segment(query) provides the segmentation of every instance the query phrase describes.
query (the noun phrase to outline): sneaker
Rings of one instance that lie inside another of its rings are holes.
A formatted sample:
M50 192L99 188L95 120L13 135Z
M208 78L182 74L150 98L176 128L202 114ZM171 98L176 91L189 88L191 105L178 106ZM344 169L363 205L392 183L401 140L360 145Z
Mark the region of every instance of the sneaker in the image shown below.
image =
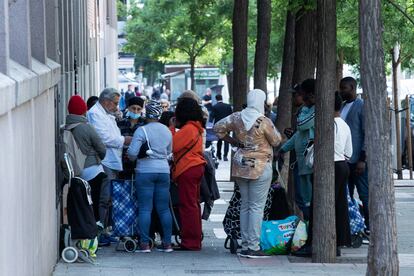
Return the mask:
M272 256L268 254L261 250L255 250L257 251L252 250L248 250L247 258L257 259L262 258L269 258Z
M243 250L239 253L237 254L241 257L247 258L248 256L248 250Z
M111 235L111 236L108 237L109 241L112 243L118 243L119 242L119 238L116 237Z
M224 156L223 160L226 161L228 161L228 157L226 156Z
M101 232L99 233L103 232L104 228L104 225L99 221L97 222L96 223L96 224L98 228L98 232Z
M162 244L156 247L157 251L162 252L164 252L169 253L174 251L171 244L164 245Z
M134 252L143 253L150 253L151 251L151 249L149 245L147 244L141 244L137 250Z

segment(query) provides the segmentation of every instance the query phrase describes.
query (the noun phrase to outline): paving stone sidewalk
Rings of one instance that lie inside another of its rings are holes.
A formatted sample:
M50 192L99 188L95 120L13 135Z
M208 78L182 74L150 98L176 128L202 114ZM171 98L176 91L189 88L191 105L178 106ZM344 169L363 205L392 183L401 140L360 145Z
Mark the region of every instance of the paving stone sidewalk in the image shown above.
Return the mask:
M203 221L203 231L205 235L202 252L184 252L162 253L154 251L150 254L136 253L130 253L115 251L115 246L98 250L98 265L93 265L81 263L67 264L61 261L56 266L53 276L84 275L92 276L97 275L119 276L130 275L226 275L232 274L237 275L294 275L298 274L309 275L365 275L366 267L365 261L368 246L364 245L357 249L349 248L343 249L337 264L316 264L310 263L310 259L284 256L275 256L269 259L256 260L241 258L232 254L223 247L225 236L221 222L223 218L232 193L233 183L226 181L221 181L219 185L222 198L216 202L209 221ZM412 219L414 215L414 188L406 186L396 188L398 234L400 266L400 275L414 275L414 235L412 229ZM230 162L221 162L216 176L219 180L229 180Z

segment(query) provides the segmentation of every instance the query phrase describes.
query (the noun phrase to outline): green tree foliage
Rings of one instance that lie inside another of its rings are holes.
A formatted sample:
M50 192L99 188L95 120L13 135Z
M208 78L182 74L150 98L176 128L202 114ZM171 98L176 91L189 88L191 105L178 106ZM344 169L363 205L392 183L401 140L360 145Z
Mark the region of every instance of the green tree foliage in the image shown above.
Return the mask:
M142 9L136 8L132 8L130 12L131 18L127 24L127 41L126 50L140 56L147 56L155 60L163 62L177 61L180 62L189 62L193 67L196 62L196 59L207 53L213 53L211 61L205 58L203 60L211 64L220 61L221 57L217 55L223 51L218 51L219 46L222 42L223 32L231 30L231 24L221 7L226 4L226 1L199 0L161 0L159 1L147 1Z
M382 18L384 29L383 37L385 57L387 62L391 62L391 50L398 42L401 46L401 50L402 64L403 68L414 68L413 58L414 48L414 25L407 17L414 19L414 0L384 0L382 3ZM345 64L355 65L359 66L359 49L358 28L357 24L358 20L358 0L339 0L337 8L338 22L337 34L338 42L337 47L339 52L343 51L344 57ZM403 12L396 8L397 5Z

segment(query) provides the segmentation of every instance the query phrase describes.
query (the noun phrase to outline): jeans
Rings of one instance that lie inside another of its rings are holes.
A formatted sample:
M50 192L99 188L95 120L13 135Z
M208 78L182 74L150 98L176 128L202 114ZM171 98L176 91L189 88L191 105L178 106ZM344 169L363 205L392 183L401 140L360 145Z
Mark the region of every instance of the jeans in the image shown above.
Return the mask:
M298 207L302 210L304 217L305 220L309 220L309 213L310 205L312 197L312 180L313 174L308 174L304 175L299 175L299 181L298 186L295 186L296 195L300 195L297 199L297 203L299 200L300 204L298 202ZM296 180L295 183L296 185Z
M365 170L362 175L357 175L355 174L356 168L356 164L349 164L350 169L350 173L348 183L348 185L351 198L354 194L355 187L356 187L359 197L363 204L363 209L366 227L369 229L369 210L368 206L369 198L368 172L367 167Z
M141 241L144 244L149 244L150 238L149 234L151 223L151 218L152 210L154 205L160 219L163 234L162 241L164 245L171 244L172 226L172 218L169 206L170 195L169 191L170 187L170 175L167 173L137 173L135 182L138 202L138 220L142 238Z
M118 171L109 168L103 165L103 167L104 171L107 176L102 182L100 193L99 206L99 217L101 222L105 227L109 226L109 212L111 197L111 180L116 179L118 174Z
M250 180L252 179L237 178L237 183L239 184L241 197L240 220L240 226L242 242L242 250L250 249L255 251L260 249L259 242L260 244L260 235L264 209L272 178L272 168L271 163L267 163L262 175L258 179Z

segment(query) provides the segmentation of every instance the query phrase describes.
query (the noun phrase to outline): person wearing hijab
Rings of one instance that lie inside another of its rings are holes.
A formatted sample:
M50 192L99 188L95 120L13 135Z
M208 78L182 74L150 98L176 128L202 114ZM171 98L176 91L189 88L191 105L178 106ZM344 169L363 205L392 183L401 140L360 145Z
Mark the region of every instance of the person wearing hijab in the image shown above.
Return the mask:
M240 112L236 112L214 124L214 130L219 138L230 143L232 146L238 148L233 158L232 167L232 175L236 180L239 185L241 195L240 226L242 241L242 250L239 256L250 258L265 258L270 256L261 250L259 245L263 213L269 188L272 180L272 170L273 148L279 145L282 139L280 134L269 118L265 117L264 112L264 108L266 96L262 90L258 89L254 89L249 92L247 96L247 107ZM230 131L234 133L237 139L229 136Z
M143 253L150 253L151 249L149 245L150 239L149 233L151 222L151 214L154 205L159 217L162 228L162 244L156 248L158 251L169 252L173 251L171 243L172 223L171 212L169 208L170 191L170 169L168 161L168 156L172 150L172 134L166 126L158 122L162 113L162 109L161 104L155 101L150 101L145 107L146 111L146 125L139 127L135 132L131 144L128 149L128 157L133 161L137 160L137 164L135 169L136 175L136 181L135 181L139 212L138 217L139 225L142 237L140 246L137 251ZM138 156L142 146L147 143L148 149L145 157L141 158Z

